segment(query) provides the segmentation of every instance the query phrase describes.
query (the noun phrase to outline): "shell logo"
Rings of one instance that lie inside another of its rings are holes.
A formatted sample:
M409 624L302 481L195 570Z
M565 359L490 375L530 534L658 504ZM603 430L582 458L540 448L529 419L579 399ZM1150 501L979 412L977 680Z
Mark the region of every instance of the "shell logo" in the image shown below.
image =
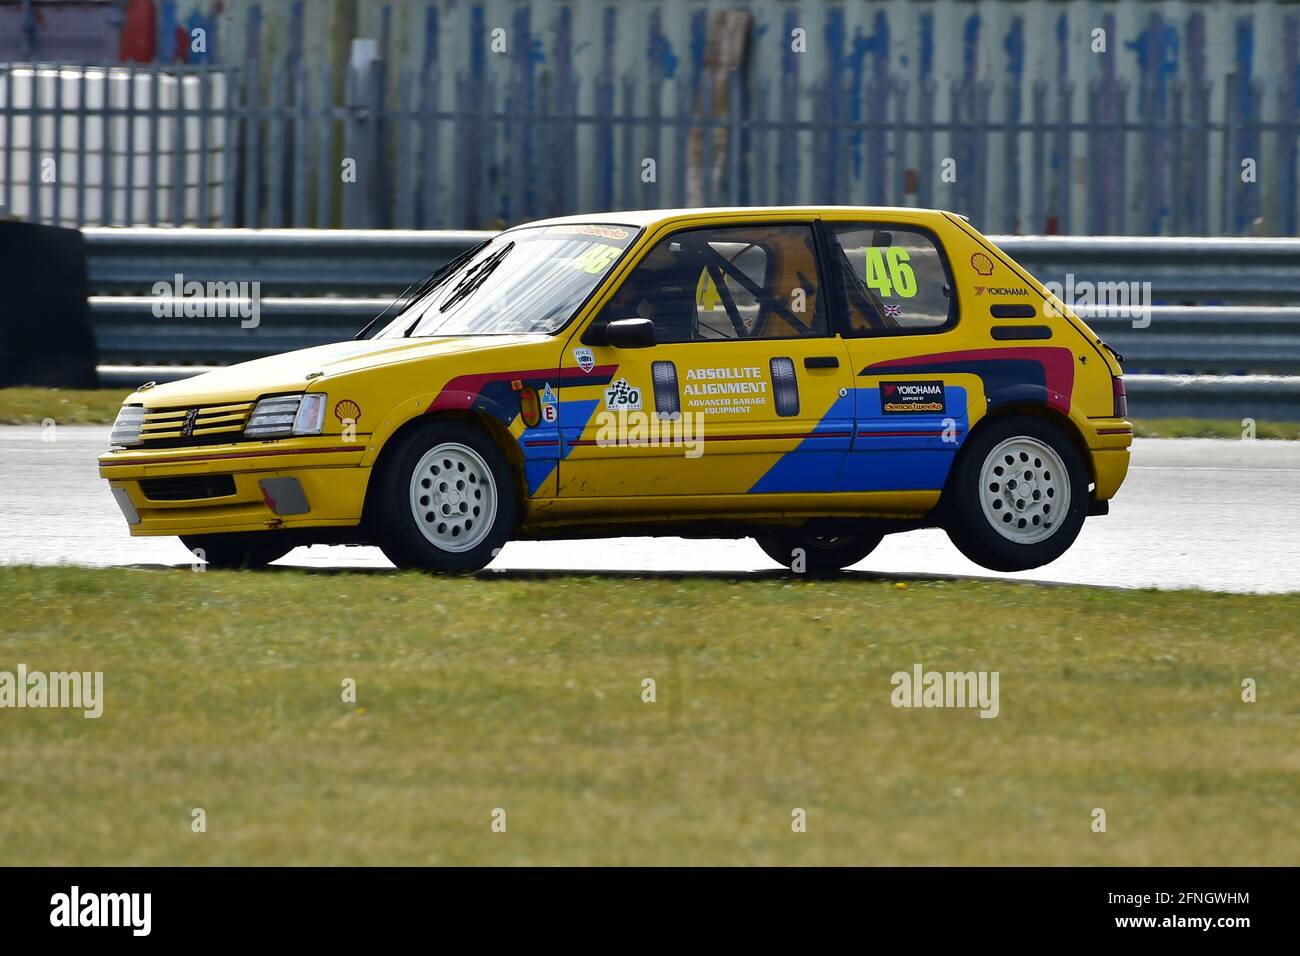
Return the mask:
M334 406L334 415L341 422L349 420L353 422L359 421L361 414L361 410L358 404L351 400L341 400Z
M990 257L983 253L976 253L971 256L970 263L973 269L981 276L987 276L992 274L994 268L994 264Z

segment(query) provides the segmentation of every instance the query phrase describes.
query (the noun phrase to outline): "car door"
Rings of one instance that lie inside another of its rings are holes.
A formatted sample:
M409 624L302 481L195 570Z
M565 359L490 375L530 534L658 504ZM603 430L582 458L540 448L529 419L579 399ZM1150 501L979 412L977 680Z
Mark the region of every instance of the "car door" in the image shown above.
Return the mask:
M590 376L595 385L580 407L561 411L560 422L563 445L558 488L559 497L700 496L831 490L852 439L851 372L843 339L832 334L812 221L790 223L761 222L682 230L661 239L643 258L587 329L574 336L561 361L565 380ZM645 348L620 348L603 342L602 329L609 323L632 317L653 322L655 343Z
M843 492L940 490L970 424L971 400L983 401L981 378L964 359L957 330L957 296L951 270L938 235L918 223L837 221L824 225L840 311L839 317L853 368L856 421L853 442L836 489Z

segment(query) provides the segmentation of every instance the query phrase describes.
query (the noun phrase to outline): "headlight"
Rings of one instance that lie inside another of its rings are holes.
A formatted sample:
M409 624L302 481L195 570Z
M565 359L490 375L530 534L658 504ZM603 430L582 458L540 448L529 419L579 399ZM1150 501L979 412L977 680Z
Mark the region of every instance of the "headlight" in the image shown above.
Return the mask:
M144 415L144 408L140 405L124 405L119 411L113 425L110 437L110 445L124 447L141 445L141 434Z
M259 400L244 429L245 438L270 438L309 435L319 435L322 429L327 399L325 393L312 393L303 395L276 396Z

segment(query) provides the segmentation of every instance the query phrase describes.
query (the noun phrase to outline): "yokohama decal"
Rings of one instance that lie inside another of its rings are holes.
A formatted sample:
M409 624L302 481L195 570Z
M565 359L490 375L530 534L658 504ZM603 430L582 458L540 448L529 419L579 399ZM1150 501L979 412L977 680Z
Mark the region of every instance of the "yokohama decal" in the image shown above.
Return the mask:
M1074 377L1074 357L1071 349L1057 347L997 348L937 353L885 361L868 365L859 372L860 377L898 374L923 375L967 373L979 376L984 383L984 389L990 405L1028 397L1037 398L1047 405L1064 413L1069 413Z

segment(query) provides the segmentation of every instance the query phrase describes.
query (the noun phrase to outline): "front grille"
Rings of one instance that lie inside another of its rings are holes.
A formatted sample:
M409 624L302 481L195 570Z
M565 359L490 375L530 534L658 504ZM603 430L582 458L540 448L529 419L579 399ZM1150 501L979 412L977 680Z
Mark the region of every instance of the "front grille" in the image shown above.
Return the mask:
M214 444L242 439L246 421L253 407L253 402L221 404L145 410L141 432L142 446L148 448L173 447Z
M236 491L235 481L232 475L205 475L199 475L159 478L146 478L140 480L140 487L145 497L153 501L167 501L190 500L224 497L234 495Z

